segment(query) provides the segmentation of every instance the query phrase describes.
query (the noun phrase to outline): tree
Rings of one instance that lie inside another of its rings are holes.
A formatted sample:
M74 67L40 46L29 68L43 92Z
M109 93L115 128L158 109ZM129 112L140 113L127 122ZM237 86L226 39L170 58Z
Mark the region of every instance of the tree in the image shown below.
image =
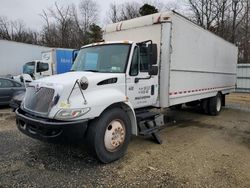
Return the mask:
M205 29L210 29L210 28L217 17L219 13L215 3L215 0L188 0L190 9L193 12L196 23L202 27L207 28Z
M61 6L59 6L55 1L55 7L53 8L49 8L47 12L43 9L42 19L43 17L46 23L46 24L43 28L43 35L44 43L49 46L66 47L71 47L71 42L72 34L71 36L73 18L72 17L72 7L69 5L65 7ZM55 23L51 22L50 18L53 18L54 22Z
M156 13L160 11L163 11L176 9L180 10L179 6L180 7L184 7L180 3L169 1L171 2L163 3L162 1L156 0L153 1L149 0L142 0L142 3L138 3L137 1L127 2L118 4L116 3L111 3L109 9L107 13L107 18L106 22L109 23L115 23L121 21L130 19L150 14Z
M97 22L98 18L98 6L95 1L91 0L82 0L80 3L79 8L81 13L84 31L86 32L92 24Z
M47 46L55 47L74 48L78 48L85 44L92 42L90 41L95 41L102 37L97 35L102 32L100 30L98 34L98 30L100 27L95 24L97 21L97 6L94 1L90 0L82 0L79 5L79 9L73 4L63 7L64 6L59 6L56 2L54 7L43 11L42 15L41 15L45 22L42 32L42 43Z
M110 8L107 14L108 18L107 22L110 22L115 23L120 21L132 19L140 16L139 10L140 6L140 4L136 2L127 2L125 3L120 4L112 3L110 4Z
M113 23L119 22L120 20L120 15L118 7L116 3L111 3L110 6L109 10L107 14L108 20L109 18L108 23L109 21L109 20Z
M88 33L89 43L100 42L102 39L102 31L101 27L100 27L97 25L93 23L94 24L90 25L89 31Z
M250 63L250 2L247 0L245 0L244 13L245 13L244 16L242 23L242 24L239 25L240 36L239 43L240 57L241 63ZM239 32L237 32L237 35L239 35Z
M232 7L233 16L232 21L232 31L231 42L235 43L236 31L237 28L242 20L238 21L238 24L237 22L237 18L240 14L244 7L243 5L243 1L237 0L232 0L232 5L231 3Z
M218 13L216 15L216 24L215 22L216 32L215 30L216 34L217 34L224 38L228 38L227 33L225 33L228 29L225 28L226 26L225 20L228 13L229 7L230 7L229 0L216 0L215 2L215 6L217 10Z
M127 2L121 5L121 15L120 20L127 20L135 18L140 16L139 11L140 4L136 2Z
M19 42L23 42L33 44L38 44L38 33L29 29L27 29L23 21L21 20L10 21L5 17L0 17L0 38L3 39L15 41Z
M139 12L141 16L143 16L156 13L158 12L158 8L157 10L154 6L148 4L144 4L141 8L140 6Z

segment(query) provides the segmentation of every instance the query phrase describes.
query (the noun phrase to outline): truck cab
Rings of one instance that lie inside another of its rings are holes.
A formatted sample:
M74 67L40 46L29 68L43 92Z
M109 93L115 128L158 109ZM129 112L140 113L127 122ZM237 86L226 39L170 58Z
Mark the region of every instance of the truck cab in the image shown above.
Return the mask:
M36 60L29 62L25 63L23 67L23 73L24 75L28 75L33 79L29 80L31 81L52 75L64 73L70 71L70 69L73 63L72 59L77 56L78 51L73 49L61 48L52 48L52 49L45 51L41 52L41 60Z
M34 60L36 61L27 62L23 67L23 74L27 74L31 76L33 80L35 80L43 77L52 75L52 72L51 63L47 62L40 61L38 60Z
M17 117L17 125L20 131L34 138L52 142L64 139L85 137L100 160L105 163L113 161L121 157L126 150L131 134L138 135L135 109L157 105L158 95L158 85L157 46L150 41L137 43L130 41L118 41L116 42L105 42L88 45L81 48L76 58L72 67L71 72L39 79L29 84L27 88L24 100L20 108L16 111Z
M87 46L81 49L72 67L71 71L84 71L98 73L112 74L116 74L113 79L111 79L99 84L100 85L112 84L112 82L116 83L120 80L123 80L124 87L122 91L128 98L134 109L139 108L146 106L154 106L156 103L158 92L158 79L156 76L158 68L154 65L158 62L156 62L157 51L152 52L156 49L156 46L152 44L152 41L147 41L139 43L135 43L126 41L124 42L102 43L95 45Z

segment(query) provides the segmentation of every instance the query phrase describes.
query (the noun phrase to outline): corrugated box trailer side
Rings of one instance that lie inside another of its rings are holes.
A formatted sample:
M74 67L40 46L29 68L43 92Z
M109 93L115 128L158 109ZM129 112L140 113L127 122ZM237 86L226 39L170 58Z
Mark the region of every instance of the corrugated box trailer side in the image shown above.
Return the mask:
M188 21L180 16L172 16L172 29L171 44L172 48L170 56L169 97L169 106L209 97L215 96L218 91L220 91L224 94L234 91L236 82L236 76L237 54L238 52L237 47L206 30Z

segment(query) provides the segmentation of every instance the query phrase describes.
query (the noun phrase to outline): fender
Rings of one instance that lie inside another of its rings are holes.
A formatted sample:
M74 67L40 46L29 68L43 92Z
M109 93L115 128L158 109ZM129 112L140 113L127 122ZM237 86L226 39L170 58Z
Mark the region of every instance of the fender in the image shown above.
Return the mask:
M132 130L132 134L136 135L138 134L136 116L132 105L129 101L127 97L128 96L125 96L123 92L115 88L102 88L104 89L95 90L91 92L90 91L86 97L86 98L92 109L91 109L90 113L85 115L89 115L93 117L99 117L103 112L109 108L111 108L118 105L124 109L127 112L131 122ZM88 96L92 96L89 99Z
M136 136L138 135L138 128L137 124L136 115L131 103L128 101L124 104L126 104L125 109L127 109L128 115L130 119L132 128L132 134Z

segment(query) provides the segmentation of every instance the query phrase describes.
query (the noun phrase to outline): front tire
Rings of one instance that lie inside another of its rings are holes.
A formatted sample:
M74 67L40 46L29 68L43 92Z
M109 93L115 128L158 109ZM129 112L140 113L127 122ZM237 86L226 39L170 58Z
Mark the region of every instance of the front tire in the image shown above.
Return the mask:
M130 140L131 134L131 125L130 120L128 116L125 111L120 108L114 108L105 112L97 119L90 123L87 134L87 141L93 154L103 163L109 163L118 159L122 157L125 153L127 149Z

